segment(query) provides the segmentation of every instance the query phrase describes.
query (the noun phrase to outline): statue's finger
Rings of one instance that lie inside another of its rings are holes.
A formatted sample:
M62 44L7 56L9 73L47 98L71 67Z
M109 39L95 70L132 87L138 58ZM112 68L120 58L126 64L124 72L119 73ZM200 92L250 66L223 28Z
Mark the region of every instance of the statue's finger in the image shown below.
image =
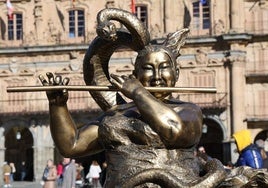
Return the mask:
M121 76L124 80L128 79L128 76L124 75L122 76Z
M112 74L110 75L111 77L112 78L116 81L120 83L124 82L124 79L121 77L117 75Z
M42 84L45 85L49 85L47 81L44 76L40 74L38 77Z
M136 79L135 75L132 74L128 76L130 77L128 78L132 79Z
M62 85L62 77L60 76L56 76L55 79L55 84L58 85Z
M65 77L62 82L63 85L68 85L70 80L68 77Z
M46 75L47 75L49 84L54 85L55 79L54 81L54 76L51 72L47 72Z
M116 79L112 78L111 77L110 81L112 84L114 86L118 88L121 88L121 85Z

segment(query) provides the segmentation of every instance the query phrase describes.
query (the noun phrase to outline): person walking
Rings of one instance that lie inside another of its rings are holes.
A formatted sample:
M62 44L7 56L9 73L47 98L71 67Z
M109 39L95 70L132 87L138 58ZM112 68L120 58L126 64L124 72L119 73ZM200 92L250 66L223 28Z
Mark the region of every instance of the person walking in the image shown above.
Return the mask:
M56 188L57 171L53 161L54 160L50 159L47 162L47 164L44 170L43 176L42 180L43 178L44 183L43 188Z
M64 158L63 161L64 166L63 177L62 188L75 188L76 176L76 167L74 163L73 162L72 163L70 158Z
M96 188L98 187L99 180L101 171L101 169L97 161L95 160L93 160L91 165L90 166L89 173L88 171L87 178L90 179L91 179L93 187Z
M3 165L3 169L1 170L3 170L4 182L4 187L11 187L10 180L11 168L9 164L5 161Z

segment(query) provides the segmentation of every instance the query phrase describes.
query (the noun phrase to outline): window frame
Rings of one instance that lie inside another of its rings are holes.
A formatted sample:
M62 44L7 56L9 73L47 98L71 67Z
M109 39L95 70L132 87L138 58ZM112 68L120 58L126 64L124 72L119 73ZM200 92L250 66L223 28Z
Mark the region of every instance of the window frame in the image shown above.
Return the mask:
M85 10L81 9L72 9L68 10L68 37L69 39L76 38L85 37ZM73 19L71 21L71 15L72 16ZM73 15L70 14L73 12Z
M23 14L20 12L14 12L12 15L12 19L8 18L8 14L7 17L7 40L10 41L22 41L23 39Z
M211 30L211 12L210 1L208 0L205 1L206 4L204 6L200 0L197 1L193 1L192 4L192 19L191 26L192 34L195 35L209 35Z
M148 17L149 13L148 15L148 6L145 4L138 4L136 5L135 6L135 13L134 13L136 17L142 21L146 28L147 27L148 29L149 25L148 20L149 20ZM145 10L146 16L142 15L144 14L144 10L140 10L144 8Z

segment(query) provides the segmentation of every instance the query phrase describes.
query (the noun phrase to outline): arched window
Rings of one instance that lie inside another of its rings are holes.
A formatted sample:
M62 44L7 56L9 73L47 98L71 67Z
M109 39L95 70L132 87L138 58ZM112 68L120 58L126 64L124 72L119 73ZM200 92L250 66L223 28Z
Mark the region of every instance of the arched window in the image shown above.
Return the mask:
M70 10L69 13L69 37L72 38L79 37L83 37L85 34L85 23L84 10Z
M8 40L22 40L23 38L23 17L21 13L13 13L12 17L9 17L8 20Z

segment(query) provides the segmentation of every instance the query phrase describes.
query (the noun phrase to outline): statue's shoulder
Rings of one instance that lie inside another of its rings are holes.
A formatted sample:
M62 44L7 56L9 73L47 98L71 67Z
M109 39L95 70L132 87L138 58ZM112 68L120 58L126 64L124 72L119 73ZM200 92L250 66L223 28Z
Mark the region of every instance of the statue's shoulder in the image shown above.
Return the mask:
M172 106L173 109L189 109L199 111L201 111L201 108L196 104L191 102L187 102L172 98L170 99L164 101L164 102L169 105Z

